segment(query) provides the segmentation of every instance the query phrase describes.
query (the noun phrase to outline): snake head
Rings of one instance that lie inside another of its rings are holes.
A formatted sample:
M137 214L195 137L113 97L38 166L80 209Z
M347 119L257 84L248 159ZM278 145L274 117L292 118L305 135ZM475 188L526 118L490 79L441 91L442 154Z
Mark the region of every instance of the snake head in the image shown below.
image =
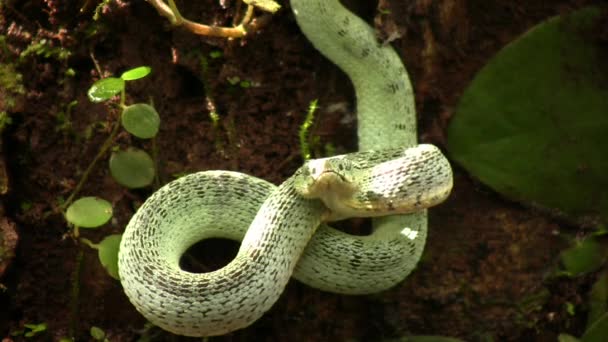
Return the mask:
M321 199L330 210L337 201L341 201L352 196L357 191L355 175L356 166L349 158L344 155L311 160L305 162L305 163L296 173L294 181L294 187L297 193L305 198L312 199Z

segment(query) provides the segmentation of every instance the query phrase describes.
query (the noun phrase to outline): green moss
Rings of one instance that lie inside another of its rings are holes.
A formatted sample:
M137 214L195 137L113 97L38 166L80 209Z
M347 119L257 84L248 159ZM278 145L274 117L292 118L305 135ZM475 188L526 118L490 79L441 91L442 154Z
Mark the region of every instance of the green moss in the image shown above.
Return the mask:
M22 61L29 56L33 55L53 59L60 61L64 61L71 55L70 51L62 47L52 46L50 42L45 39L41 39L41 40L33 42L24 50L20 53L20 61Z
M16 71L13 64L0 64L0 133L8 125L11 123L11 119L7 112L14 108L18 100L18 98L25 94L25 89L22 83L22 75Z

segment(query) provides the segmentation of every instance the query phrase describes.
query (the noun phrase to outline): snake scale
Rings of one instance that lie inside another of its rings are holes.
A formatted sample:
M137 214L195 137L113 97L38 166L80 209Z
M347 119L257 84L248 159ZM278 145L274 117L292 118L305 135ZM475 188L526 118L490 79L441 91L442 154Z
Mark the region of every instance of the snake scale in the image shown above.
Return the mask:
M125 292L136 308L151 322L173 333L191 336L208 336L219 335L248 326L260 317L276 302L291 276L315 288L342 294L368 294L388 289L404 279L418 262L426 239L426 208L441 202L449 195L452 185L450 162L432 145L417 145L415 116L412 92L406 70L397 55L391 48L378 43L372 28L345 8L336 0L291 0L291 5L299 26L315 47L344 71L352 81L357 97L359 152L307 162L279 186L242 173L226 171L204 171L182 177L160 188L138 209L124 232L119 251L119 274ZM242 242L234 261L214 272L196 274L182 270L179 265L180 257L191 245L205 238L226 238ZM330 228L323 222L355 216L372 216L391 215L373 218L373 233L368 236L355 236Z

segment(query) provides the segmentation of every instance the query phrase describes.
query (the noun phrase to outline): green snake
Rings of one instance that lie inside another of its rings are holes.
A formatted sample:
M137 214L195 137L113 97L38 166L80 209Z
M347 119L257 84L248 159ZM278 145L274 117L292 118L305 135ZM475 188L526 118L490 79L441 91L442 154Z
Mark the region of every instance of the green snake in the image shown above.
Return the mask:
M439 150L431 145L417 145L413 97L407 73L396 52L378 42L371 27L346 9L336 0L292 0L291 5L299 26L315 47L347 73L353 82L357 97L359 148L361 152L308 161L289 178L278 186L245 174L227 171L205 171L185 176L169 183L154 193L136 212L123 234L119 252L119 274L125 292L136 308L151 322L173 333L191 336L208 336L219 335L248 326L264 314L276 302L291 276L309 285L322 290L345 294L368 294L388 289L404 279L412 270L420 257L426 238L426 208L441 202L449 195L452 185L452 175L449 163ZM180 257L192 244L207 238L224 238L242 241L237 256L226 266L213 272L197 274L182 270L179 265ZM335 230L323 223L355 216L373 217L373 233L368 236L355 236Z

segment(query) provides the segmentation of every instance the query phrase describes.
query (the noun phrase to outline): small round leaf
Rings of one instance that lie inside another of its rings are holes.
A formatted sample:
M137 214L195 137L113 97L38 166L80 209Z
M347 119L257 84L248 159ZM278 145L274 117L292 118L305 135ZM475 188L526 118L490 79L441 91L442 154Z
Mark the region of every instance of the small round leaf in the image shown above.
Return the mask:
M147 66L141 66L126 71L119 77L125 81L129 81L138 79L142 78L146 76L151 72L151 68Z
M125 85L125 81L120 78L111 77L97 80L89 89L87 94L89 98L92 102L101 102L109 99L119 93L124 89Z
M153 137L158 133L160 122L160 118L157 112L153 106L143 103L138 103L126 107L122 112L121 119L122 126L130 133L139 138L144 139L148 139Z
M133 148L129 148L129 149L112 153L109 163L109 165L112 177L120 184L129 188L140 188L151 184L154 178L155 170L153 160L145 151Z
M100 262L107 271L110 276L118 280L119 280L118 265L118 255L119 247L122 235L120 234L114 234L105 237L98 245L98 257Z
M106 223L112 216L112 205L107 201L97 197L83 197L72 203L67 209L66 216L67 221L79 227L86 228L96 228Z

